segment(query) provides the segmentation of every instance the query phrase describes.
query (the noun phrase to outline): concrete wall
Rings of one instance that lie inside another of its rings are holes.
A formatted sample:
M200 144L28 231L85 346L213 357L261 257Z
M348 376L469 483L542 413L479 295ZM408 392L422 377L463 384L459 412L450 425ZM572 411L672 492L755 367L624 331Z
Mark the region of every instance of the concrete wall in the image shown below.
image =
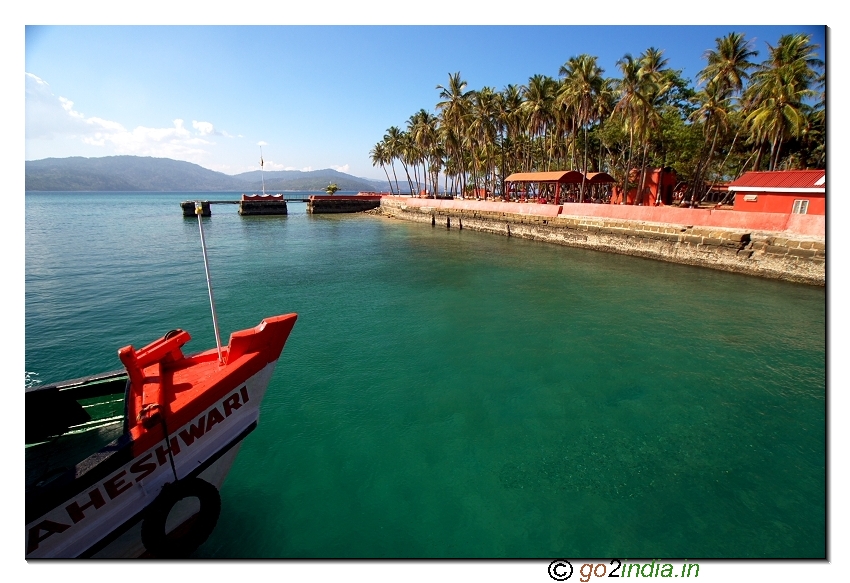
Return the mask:
M665 216L700 218L711 223L712 212L688 209L662 209L646 207L629 207L587 204L564 205L588 209L585 215L557 214L561 206L514 203L413 199L402 197L383 197L379 211L385 216L429 224L445 228L460 228L543 241L559 244L650 258L820 286L825 285L825 241L823 237L801 236L789 231L781 233L753 229L688 223L652 222L630 218L634 216L660 217L658 213L645 211L670 210ZM605 216L603 209L613 209L624 218ZM787 219L774 223L764 220L757 224L787 224ZM812 228L812 224L794 224L804 230ZM714 220L722 223L723 216L718 214ZM519 206L527 212L511 212Z

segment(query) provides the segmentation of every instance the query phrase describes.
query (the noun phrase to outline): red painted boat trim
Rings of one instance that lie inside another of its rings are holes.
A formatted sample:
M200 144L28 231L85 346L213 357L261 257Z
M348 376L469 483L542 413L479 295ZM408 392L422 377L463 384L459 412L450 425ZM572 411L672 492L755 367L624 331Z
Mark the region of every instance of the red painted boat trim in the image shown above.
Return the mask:
M296 321L297 314L288 314L264 319L257 327L232 333L228 345L222 348L224 364L219 363L216 348L186 358L180 349L191 337L183 330L170 338L162 338L137 351L130 346L119 349L119 355L131 379L131 385L128 403L128 418L133 456L138 456L164 440L162 420L167 428L176 429L194 420L234 391L270 363L278 359Z

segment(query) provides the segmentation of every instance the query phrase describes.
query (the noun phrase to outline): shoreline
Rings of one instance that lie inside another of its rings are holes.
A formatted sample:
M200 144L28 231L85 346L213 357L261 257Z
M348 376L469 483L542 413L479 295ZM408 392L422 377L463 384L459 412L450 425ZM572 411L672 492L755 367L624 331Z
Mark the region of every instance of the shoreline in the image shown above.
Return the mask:
M722 211L715 223L735 221L741 224L738 228L693 224L713 220L708 215L697 217L691 209L642 207L599 209L602 205L575 205L581 207L511 203L482 203L477 201L424 199L385 196L372 214L447 228L458 228L547 242L561 245L629 255L823 287L825 283L825 221L823 216L809 215L770 217L750 217L728 214L736 211ZM795 230L771 230L746 228L747 221L768 225L790 224ZM661 219L665 214L692 220L671 222L639 220L640 215ZM619 218L599 215L603 213L615 213L636 218ZM589 211L583 215L566 213L585 208Z

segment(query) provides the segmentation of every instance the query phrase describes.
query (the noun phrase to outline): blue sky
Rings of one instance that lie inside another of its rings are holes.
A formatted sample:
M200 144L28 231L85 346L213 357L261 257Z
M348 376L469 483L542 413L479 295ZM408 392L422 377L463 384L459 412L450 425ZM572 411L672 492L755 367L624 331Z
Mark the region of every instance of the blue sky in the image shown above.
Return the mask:
M598 56L606 75L617 76L616 61L628 52L636 56L651 45L664 50L670 66L693 78L704 65L703 52L715 46L715 39L733 31L745 33L762 60L781 34L800 32L811 34L814 42L824 47L824 26L757 26L753 25L685 26L409 26L27 26L25 40L26 126L25 160L72 156L94 157L121 154L147 155L185 160L230 174L257 169L261 142L267 170L333 168L359 176L381 179L384 173L371 165L368 152L392 124L402 127L420 107L433 112L438 99L437 84L447 84L448 74L459 70L471 89L523 84L536 73L558 76L559 67L569 58L583 52Z

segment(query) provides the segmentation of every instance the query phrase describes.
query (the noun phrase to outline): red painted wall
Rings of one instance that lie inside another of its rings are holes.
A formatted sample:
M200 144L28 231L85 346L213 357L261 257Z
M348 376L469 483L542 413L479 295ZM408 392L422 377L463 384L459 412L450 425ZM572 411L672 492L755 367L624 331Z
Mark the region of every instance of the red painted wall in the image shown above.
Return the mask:
M807 214L814 215L825 215L825 194L757 192L735 192L734 211L778 213L792 214L794 200L809 200ZM757 201L744 201L746 195L757 195Z
M809 214L804 215L800 214L789 214L786 230L791 232L808 235L821 237L825 237L825 215Z
M660 198L660 204L672 204L673 189L677 181L675 171L665 171L662 167L647 171L642 206L655 206ZM621 186L615 185L612 190L611 204L618 205L622 202ZM639 188L633 188L626 193L626 205L633 205ZM633 171L629 180L640 183L640 171Z
M792 232L798 234L825 237L825 215L752 212L741 213L729 210L642 206L566 203L562 205L523 203L491 202L453 199L420 199L407 197L387 196L387 198L405 203L409 207L420 207L477 210L547 217L563 216L608 218L687 226L714 227L754 231Z

